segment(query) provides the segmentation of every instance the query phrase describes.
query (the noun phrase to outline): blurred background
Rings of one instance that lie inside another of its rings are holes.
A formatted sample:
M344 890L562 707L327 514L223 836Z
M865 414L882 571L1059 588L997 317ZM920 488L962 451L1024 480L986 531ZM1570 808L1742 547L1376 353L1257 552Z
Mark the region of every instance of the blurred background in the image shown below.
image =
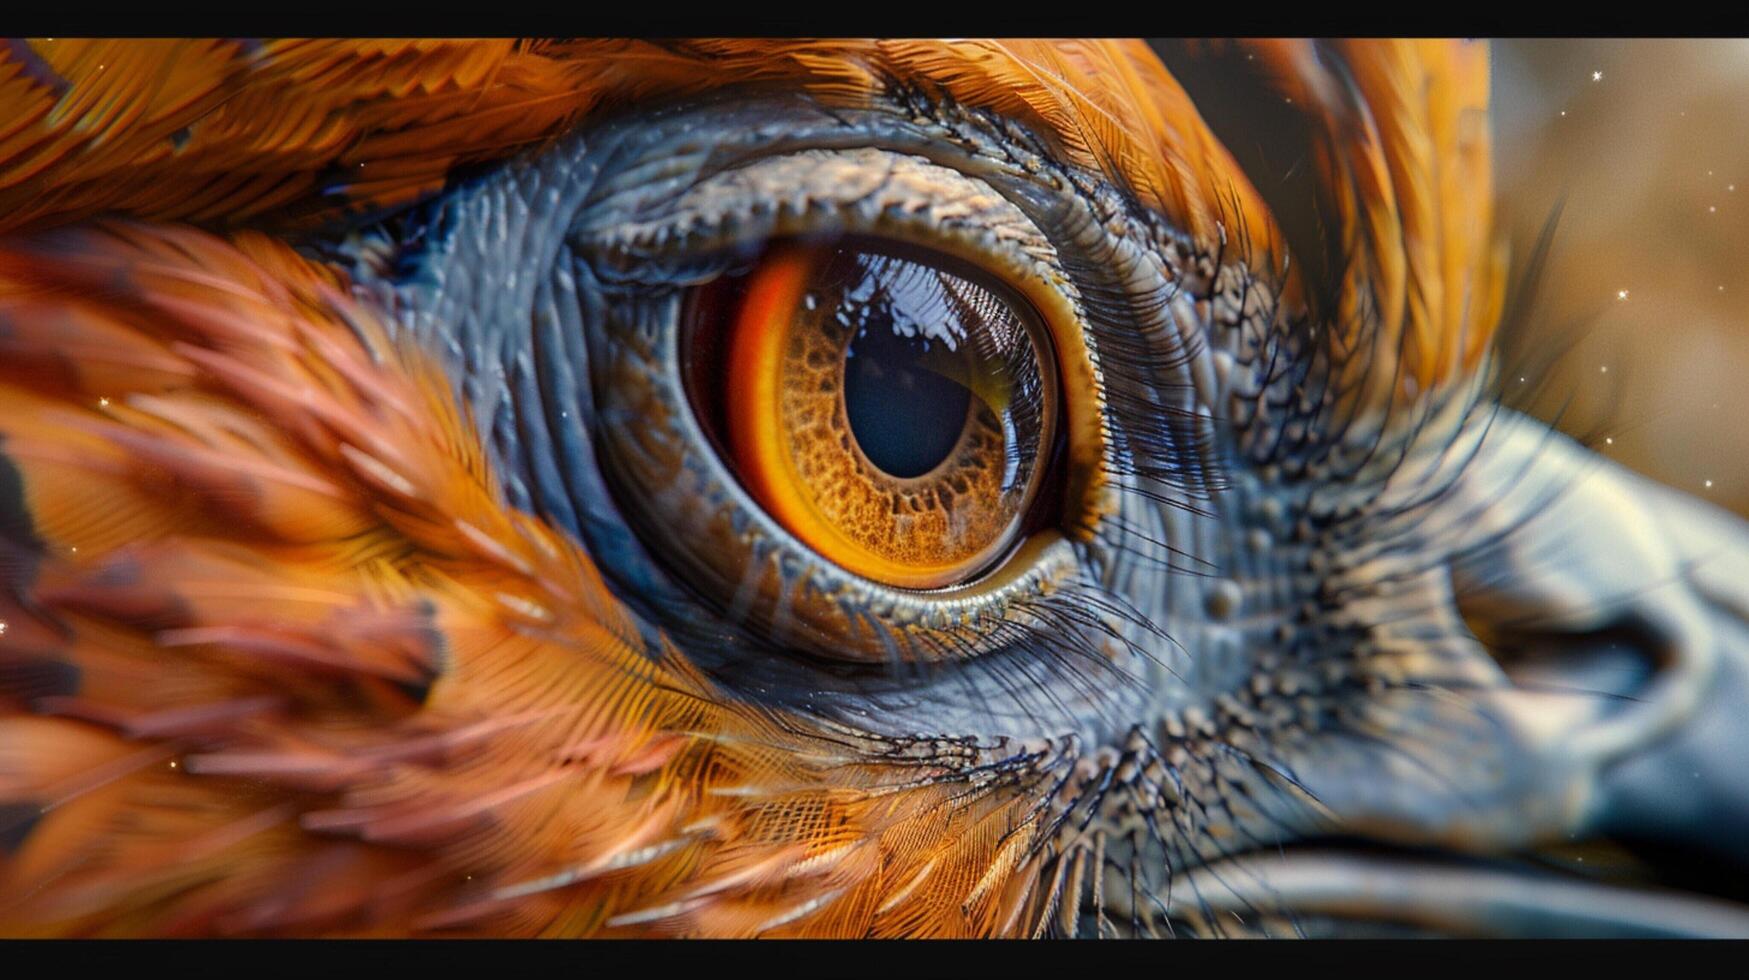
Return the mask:
M1497 184L1506 228L1511 228L1515 265L1531 254L1538 232L1559 202L1564 204L1536 308L1521 327L1532 355L1559 356L1541 376L1534 412L1550 419L1566 404L1559 424L1605 454L1652 477L1749 516L1749 90L1749 40L1530 39L1494 41L1493 84Z

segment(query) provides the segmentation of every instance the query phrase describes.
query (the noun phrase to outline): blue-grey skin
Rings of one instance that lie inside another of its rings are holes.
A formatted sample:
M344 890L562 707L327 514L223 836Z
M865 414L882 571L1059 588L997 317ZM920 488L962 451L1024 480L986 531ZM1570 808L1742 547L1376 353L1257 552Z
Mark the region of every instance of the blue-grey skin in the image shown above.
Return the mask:
M448 360L514 503L577 535L644 626L651 655L692 657L731 692L889 740L896 755L948 763L970 784L1007 780L1053 788L1057 882L1077 867L1054 932L1272 934L1749 935L1749 909L1724 900L1601 881L1580 862L1562 875L1513 857L1603 833L1681 844L1713 858L1728 895L1749 858L1749 535L1735 518L1626 471L1490 399L1487 375L1421 399L1413 415L1352 417L1314 323L1276 305L1265 260L1190 241L1100 177L1063 166L1045 144L1003 118L902 96L864 111L827 110L798 95L732 95L608 121L454 187L420 210L353 234L339 247L365 294ZM843 574L783 531L739 487L687 406L678 345L685 291L735 267L772 235L875 234L974 257L1012 282L1028 276L1061 294L1099 371L1106 418L1108 491L1066 504L1064 526L1009 562L1005 581L930 594L893 590Z

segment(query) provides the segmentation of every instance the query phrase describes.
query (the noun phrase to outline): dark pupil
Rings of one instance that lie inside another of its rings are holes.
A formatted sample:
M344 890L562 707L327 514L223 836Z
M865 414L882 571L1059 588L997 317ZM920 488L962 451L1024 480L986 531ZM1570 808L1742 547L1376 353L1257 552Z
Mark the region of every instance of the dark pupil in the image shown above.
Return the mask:
M848 423L862 452L874 466L897 478L913 478L929 472L946 459L959 440L965 427L971 392L965 386L925 366L947 353L940 342L897 333L888 317L873 317L861 327L847 350L844 373L844 396Z

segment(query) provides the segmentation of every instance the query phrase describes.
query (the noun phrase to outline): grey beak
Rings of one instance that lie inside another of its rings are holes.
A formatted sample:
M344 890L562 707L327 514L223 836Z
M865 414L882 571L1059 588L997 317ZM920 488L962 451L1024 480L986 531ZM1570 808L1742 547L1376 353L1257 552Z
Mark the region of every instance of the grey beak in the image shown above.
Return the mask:
M1508 641L1493 651L1522 693L1507 701L1526 732L1541 732L1529 747L1543 756L1551 776L1563 772L1580 802L1566 833L1658 842L1720 859L1720 873L1741 876L1749 867L1749 525L1715 506L1640 476L1518 418L1489 438L1492 447L1477 479L1500 494L1498 516L1516 521L1516 531L1453 567L1459 605L1479 631ZM1536 475L1507 486L1499 482L1511 473Z
M1503 413L1485 427L1449 428L1395 477L1422 487L1449 476L1449 491L1416 519L1424 550L1444 550L1445 562L1391 602L1445 610L1426 658L1464 685L1429 684L1401 695L1365 740L1329 739L1287 761L1332 821L1307 844L1231 857L1174 876L1175 894L1198 896L1196 915L1233 927L1244 909L1286 908L1302 933L1307 922L1347 923L1332 934L1366 934L1383 922L1412 931L1517 936L1749 936L1749 620L1749 524L1710 504L1639 476L1527 418ZM1552 869L1549 854L1588 846L1634 857L1603 873L1586 866ZM1356 562L1356 581L1380 581L1378 562ZM1441 727L1447 717L1471 717L1469 728ZM1682 876L1659 863L1684 854ZM1408 744L1415 744L1413 765L1398 765Z
M1607 836L1654 840L1717 859L1719 873L1749 879L1749 526L1728 513L1660 486L1638 481L1651 513L1683 565L1682 585L1701 609L1701 627L1686 638L1689 643L1711 647L1711 653L1698 658L1711 669L1689 681L1699 690L1671 720L1668 731L1634 746L1601 772L1589 831Z

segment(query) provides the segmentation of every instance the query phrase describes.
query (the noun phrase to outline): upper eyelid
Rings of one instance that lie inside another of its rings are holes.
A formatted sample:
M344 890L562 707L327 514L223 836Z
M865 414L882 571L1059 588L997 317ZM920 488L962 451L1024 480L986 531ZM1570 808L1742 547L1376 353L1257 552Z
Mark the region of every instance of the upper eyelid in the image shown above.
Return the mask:
M1023 122L988 109L971 109L951 103L923 107L878 101L861 108L828 107L803 94L730 89L674 105L643 106L628 116L592 123L593 148L574 146L568 152L585 151L605 161L594 176L579 216L600 215L599 225L613 220L634 222L658 212L691 186L758 165L773 157L810 151L845 153L871 149L920 159L959 173L1006 198L1038 222L1053 243L1068 244L1082 222L1115 231L1141 242L1159 242L1194 251L1188 233L1145 205L1112 173L1084 168L1051 149L1054 142L1035 133ZM666 193L651 198L650 189L659 183Z
M768 157L696 181L636 221L618 221L614 215L586 215L573 232L573 243L611 263L728 252L775 237L835 230L852 233L888 233L926 238L932 248L960 246L975 261L999 257L1008 267L997 271L1007 276L1031 276L1075 298L1075 285L1062 271L1055 246L1020 209L982 182L918 158L870 148L843 151L811 150Z

